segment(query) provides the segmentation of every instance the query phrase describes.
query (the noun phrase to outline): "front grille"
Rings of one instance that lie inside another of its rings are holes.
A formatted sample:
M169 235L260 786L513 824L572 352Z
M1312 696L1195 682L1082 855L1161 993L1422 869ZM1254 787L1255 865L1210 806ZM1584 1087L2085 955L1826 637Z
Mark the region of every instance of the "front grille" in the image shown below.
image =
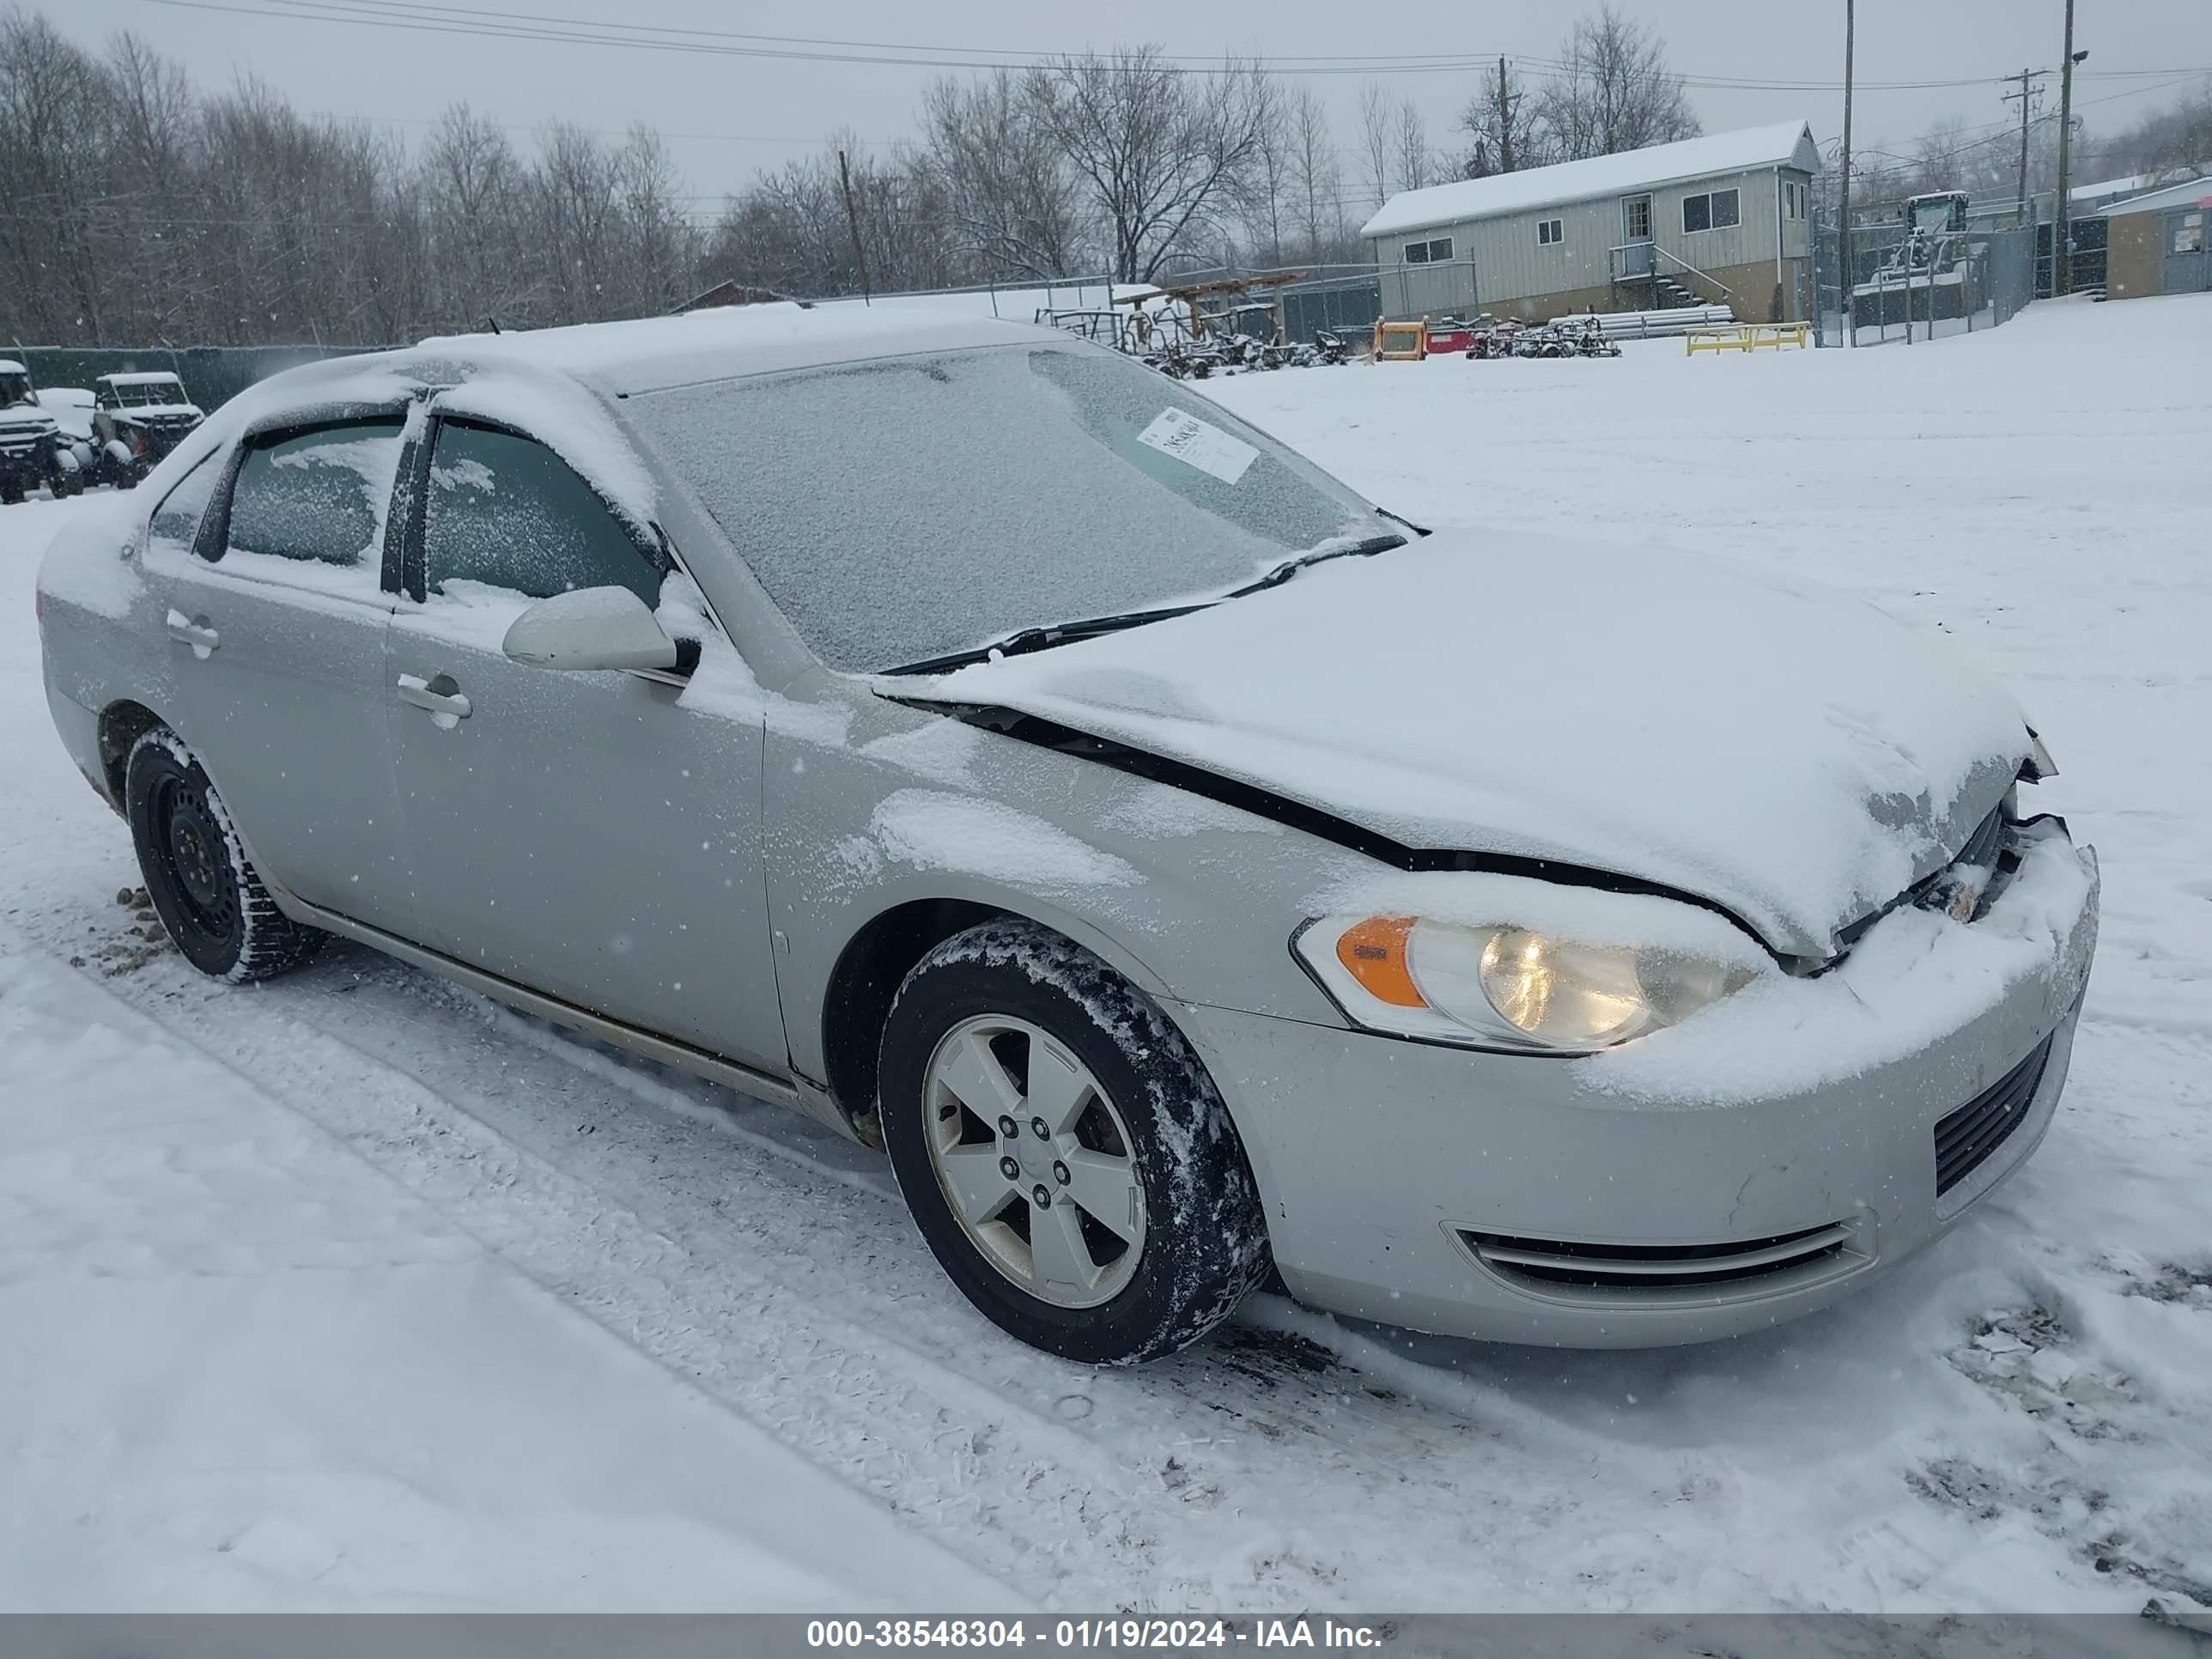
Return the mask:
M1938 1121L1934 1133L1937 1193L1940 1197L1968 1176L2002 1144L2027 1117L2048 1063L2056 1032L2052 1033L1994 1085Z
M1465 1231L1460 1236L1483 1264L1501 1278L1530 1289L1644 1293L1724 1285L1752 1290L1753 1283L1785 1275L1802 1276L1805 1269L1862 1259L1851 1249L1855 1231L1850 1224L1839 1223L1777 1236L1708 1244L1644 1246L1555 1241Z

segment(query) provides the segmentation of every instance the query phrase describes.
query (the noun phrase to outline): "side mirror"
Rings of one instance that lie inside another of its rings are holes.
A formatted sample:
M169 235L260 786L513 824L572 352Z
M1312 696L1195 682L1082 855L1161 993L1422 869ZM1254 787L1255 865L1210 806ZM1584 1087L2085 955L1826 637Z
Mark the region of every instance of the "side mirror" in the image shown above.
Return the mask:
M513 622L504 638L502 651L509 659L527 665L568 671L651 669L669 670L678 666L678 652L642 599L627 587L610 586L568 592L533 604Z

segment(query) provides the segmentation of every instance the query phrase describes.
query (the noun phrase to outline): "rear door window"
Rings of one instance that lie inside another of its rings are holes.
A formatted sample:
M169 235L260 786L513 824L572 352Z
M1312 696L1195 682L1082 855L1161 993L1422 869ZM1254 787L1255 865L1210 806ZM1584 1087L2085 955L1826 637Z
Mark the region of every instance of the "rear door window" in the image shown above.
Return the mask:
M380 586L384 531L401 452L402 416L337 423L275 435L255 442L243 458L232 489L226 533L215 554L240 574L269 575L321 587L378 589Z
M583 478L544 444L510 432L447 419L438 426L431 462L424 522L425 581L429 592L444 595L458 586L495 589L539 599L576 589L611 586L629 587L650 606L657 606L666 562L645 551Z

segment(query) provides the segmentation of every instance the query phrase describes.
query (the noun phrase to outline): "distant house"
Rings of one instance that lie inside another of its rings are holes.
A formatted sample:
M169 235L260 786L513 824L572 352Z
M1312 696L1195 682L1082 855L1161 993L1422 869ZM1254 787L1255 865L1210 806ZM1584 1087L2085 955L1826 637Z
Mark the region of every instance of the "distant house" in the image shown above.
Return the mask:
M2106 293L2111 299L2212 291L2212 176L2172 185L2125 199L2102 210L2107 225Z
M1820 161L1808 125L1796 122L1722 133L1595 158L1401 192L1391 198L1361 228L1380 273L1384 313L1407 318L1481 312L1539 321L1570 313L1725 302L1745 320L1797 320L1811 314L1809 195Z
M732 280L723 280L678 307L678 314L707 308L757 304L790 302L790 297L768 289L745 286ZM796 301L803 305L810 302Z

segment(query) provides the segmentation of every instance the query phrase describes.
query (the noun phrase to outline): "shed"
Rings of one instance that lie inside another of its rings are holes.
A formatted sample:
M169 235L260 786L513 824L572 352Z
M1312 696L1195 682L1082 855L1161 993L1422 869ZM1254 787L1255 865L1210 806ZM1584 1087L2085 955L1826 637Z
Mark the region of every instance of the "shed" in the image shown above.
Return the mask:
M2208 221L2212 221L2212 177L2175 184L2126 199L2103 210L2107 227L2106 293L2112 299L2212 291L2212 238L2208 238Z
M1381 273L1385 313L1398 318L1479 311L1539 321L1570 313L1720 303L1744 319L1798 320L1811 314L1809 191L1820 161L1808 125L1802 120L1725 132L1630 151L1402 192L1390 198L1361 229Z

